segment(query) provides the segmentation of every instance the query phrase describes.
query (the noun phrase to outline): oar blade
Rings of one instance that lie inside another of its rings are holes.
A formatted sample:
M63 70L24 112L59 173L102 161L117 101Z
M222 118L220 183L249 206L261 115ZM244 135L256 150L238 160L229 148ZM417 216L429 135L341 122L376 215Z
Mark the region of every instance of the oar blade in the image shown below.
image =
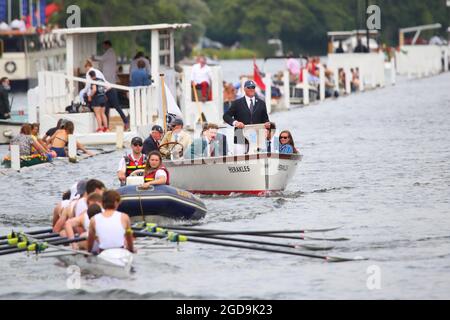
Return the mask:
M340 257L334 256L327 256L326 259L326 261L331 262L341 262L358 261L364 261L369 259L367 258L362 257L358 256L353 258Z

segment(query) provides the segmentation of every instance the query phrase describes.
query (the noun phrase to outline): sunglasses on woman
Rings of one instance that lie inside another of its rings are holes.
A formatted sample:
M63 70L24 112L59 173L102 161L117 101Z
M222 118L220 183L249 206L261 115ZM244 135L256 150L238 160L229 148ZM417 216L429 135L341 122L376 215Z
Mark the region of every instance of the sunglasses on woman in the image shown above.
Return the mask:
M134 143L133 146L141 146L142 148L143 144L141 143Z
M289 136L280 136L280 139L289 139Z

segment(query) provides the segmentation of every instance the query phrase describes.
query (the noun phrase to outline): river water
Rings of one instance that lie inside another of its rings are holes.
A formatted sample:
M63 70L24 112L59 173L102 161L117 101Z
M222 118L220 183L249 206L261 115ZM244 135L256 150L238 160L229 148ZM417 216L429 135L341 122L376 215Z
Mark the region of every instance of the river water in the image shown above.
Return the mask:
M204 227L237 230L283 229L342 225L342 229L314 236L350 237L349 241L326 243L335 245L331 255L368 257L367 261L338 263L334 264L308 258L189 243L182 243L179 251L154 252L143 250L135 257L135 272L130 279L82 276L80 290L68 289L66 269L57 264L54 259L34 259L21 254L0 256L0 298L43 298L118 299L122 298L177 299L421 299L450 299L450 142L449 138L450 77L448 73L436 77L417 80L400 79L397 85L271 115L279 128L290 128L304 157L285 193L266 197L203 197L208 209L207 217L201 223ZM85 160L77 164L56 163L36 170L0 175L0 236L13 229L41 228L50 224L50 212L62 193L75 181L87 177L101 178L109 187L118 187L114 175L121 151ZM6 154L6 147L1 146L0 155Z

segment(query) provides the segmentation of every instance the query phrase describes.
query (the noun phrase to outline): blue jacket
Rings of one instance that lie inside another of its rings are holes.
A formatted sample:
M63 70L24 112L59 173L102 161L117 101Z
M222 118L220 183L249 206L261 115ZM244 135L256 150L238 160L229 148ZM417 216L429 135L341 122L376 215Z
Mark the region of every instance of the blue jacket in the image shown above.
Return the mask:
M279 151L279 153L289 154L293 154L294 152L293 147L291 145L287 144L280 144Z
M130 86L133 87L142 86L146 86L150 85L149 75L147 73L145 69L139 69L132 71L131 78L131 82Z

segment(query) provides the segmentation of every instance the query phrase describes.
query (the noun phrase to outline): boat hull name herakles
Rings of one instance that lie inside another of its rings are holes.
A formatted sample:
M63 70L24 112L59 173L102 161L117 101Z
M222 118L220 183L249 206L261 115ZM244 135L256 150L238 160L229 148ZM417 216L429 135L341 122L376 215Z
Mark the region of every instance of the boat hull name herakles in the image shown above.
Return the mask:
M205 159L183 160L178 160L165 162L165 166L171 171L171 183L176 186L194 193L227 195L232 193L259 194L270 191L283 191L293 176L297 167L298 163L303 157L298 154L260 153L256 154L237 156L215 157Z

